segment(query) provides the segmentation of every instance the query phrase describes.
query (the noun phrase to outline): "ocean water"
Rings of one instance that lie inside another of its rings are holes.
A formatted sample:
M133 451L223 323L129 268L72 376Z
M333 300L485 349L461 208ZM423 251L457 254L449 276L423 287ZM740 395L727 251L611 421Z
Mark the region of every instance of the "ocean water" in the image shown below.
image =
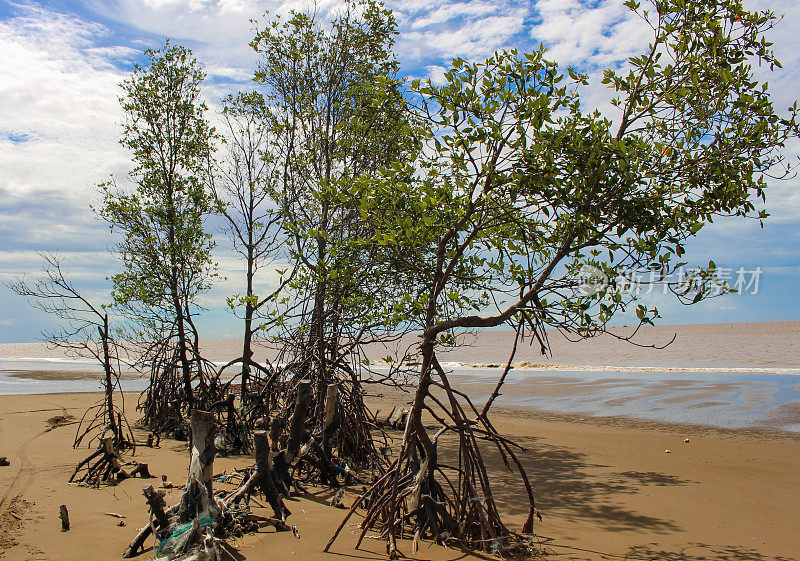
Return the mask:
M638 333L638 347L608 336L572 344L556 333L550 334L552 355L542 356L537 346L521 342L498 404L590 416L618 416L669 422L699 424L730 428L767 427L800 433L800 322L769 322L759 323L648 327ZM66 356L39 343L0 344L0 395L99 391L100 368L90 360ZM461 347L439 354L444 366L451 372L453 383L479 403L488 398L507 358L515 334L507 331L491 331L463 337ZM240 341L233 339L207 340L202 347L206 357L221 365L240 355ZM366 353L373 360L411 347L418 339L410 335L393 348L373 348ZM89 376L95 379L35 380L37 371L59 371L80 379ZM124 391L141 391L146 385L145 379L125 378L122 383ZM275 360L275 350L264 347L255 352L256 361ZM664 350L646 346L660 346L675 338ZM617 335L626 336L631 330L620 329ZM25 373L23 377L9 376L13 373Z

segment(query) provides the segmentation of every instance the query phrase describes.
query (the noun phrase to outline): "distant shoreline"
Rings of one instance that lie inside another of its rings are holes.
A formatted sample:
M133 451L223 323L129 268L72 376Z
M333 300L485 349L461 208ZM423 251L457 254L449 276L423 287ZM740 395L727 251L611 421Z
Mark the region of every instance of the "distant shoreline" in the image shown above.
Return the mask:
M637 332L636 345L618 339L630 335L635 328L611 328L612 335L604 334L594 338L573 342L556 332L548 331L550 354L542 355L537 341L528 335L519 345L513 363L519 367L549 370L594 370L639 371L654 370L684 372L720 371L754 373L793 373L800 370L800 321L776 321L772 322L754 322L644 326ZM507 330L487 330L460 336L460 346L437 351L439 361L460 365L465 368L477 368L481 365L506 365L515 334ZM45 343L0 343L0 370L93 370L96 364L90 360L70 358L60 349L48 349ZM241 338L201 340L201 351L206 358L221 365L241 355ZM364 348L365 356L375 363L390 355L397 361L404 351L418 344L419 335L410 333L391 345L374 344ZM275 341L254 346L254 358L258 363L274 362L278 356Z
M643 325L639 330L665 330L700 327L726 327L730 329L739 328L750 328L784 326L793 326L800 330L800 319L796 320L743 321L739 322L698 323L664 324L657 324L653 326ZM29 341L0 341L0 349L9 345L38 345L47 346L46 342L39 340ZM505 325L499 327L481 330L486 333L513 333L514 330ZM211 337L200 340L205 342L218 341L241 341L241 337L233 336L227 337ZM609 326L609 330L615 331L625 329L632 330L636 326L628 325ZM548 332L553 333L558 331L549 327ZM415 332L408 335L415 336L420 334ZM55 354L59 354L59 350L54 350Z
M102 371L98 369L97 371L83 370L10 370L0 369L0 375L21 379L45 381L69 381L98 380L102 375ZM144 375L132 372L123 372L120 376L124 379L138 379Z
M800 368L773 368L699 367L695 368L687 367L631 366L599 365L527 364L523 362L512 364L511 370L522 372L558 372L659 373L674 373L717 374L722 373L736 375L760 374L781 376L786 375L800 375ZM99 380L103 373L99 368L95 370L31 369L0 369L0 375L20 379L47 381L70 381ZM501 371L505 368L505 364L489 363L451 363L443 362L445 369L472 372L483 370ZM122 379L144 379L148 374L129 371L121 374ZM385 369L385 365L378 364L378 368ZM235 374L234 370L227 374Z

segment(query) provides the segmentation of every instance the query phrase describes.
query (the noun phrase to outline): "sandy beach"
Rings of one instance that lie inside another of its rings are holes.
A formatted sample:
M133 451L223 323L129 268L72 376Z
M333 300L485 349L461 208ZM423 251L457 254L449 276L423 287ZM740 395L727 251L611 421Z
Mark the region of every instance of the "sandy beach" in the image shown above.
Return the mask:
M800 548L798 500L800 496L800 440L793 434L758 430L726 430L707 427L669 425L612 418L588 418L505 408L494 411L495 425L528 449L521 455L533 481L544 520L536 529L540 546L555 559L583 560L606 559L705 561L709 559L756 561L796 559ZM74 424L51 429L46 420L57 415L78 415L99 397L88 393L26 396L0 396L0 456L7 456L12 465L0 468L0 549L3 560L117 560L136 530L148 521L139 479L122 481L118 486L93 489L66 484L74 465L86 455L86 450L72 450ZM288 520L299 527L300 537L265 529L236 541L235 559L386 559L382 541L367 539L361 550L354 552L351 532L345 531L330 555L321 552L344 512L325 503L330 491L311 488L311 493L287 504L294 514ZM153 474L181 485L189 462L184 443L164 439L159 449L138 447L135 459L148 462ZM488 456L496 498L512 525L522 524L524 501L514 475L504 470L497 456ZM413 559L449 560L489 558L423 544L415 557L407 541L400 549ZM217 473L251 464L250 457L217 458L214 469ZM68 505L72 529L61 533L58 512L60 504ZM383 408L404 399L397 396L370 405ZM167 496L168 505L176 501L179 491L171 490ZM125 527L106 512L124 515ZM128 396L127 406L132 412L136 396ZM149 549L136 559L149 559L153 552ZM444 457L449 452L446 440L441 445ZM352 492L344 502L351 504Z

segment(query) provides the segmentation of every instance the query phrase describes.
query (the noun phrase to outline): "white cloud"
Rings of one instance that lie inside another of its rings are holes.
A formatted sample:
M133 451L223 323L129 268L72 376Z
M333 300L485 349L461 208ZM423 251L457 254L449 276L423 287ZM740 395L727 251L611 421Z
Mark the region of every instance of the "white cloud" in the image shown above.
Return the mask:
M425 67L426 73L426 78L430 80L433 84L438 85L444 84L445 80L445 74L448 70L446 67L438 65L429 65Z
M526 3L500 2L490 2L482 0L469 0L462 2L423 2L401 0L387 4L395 11L399 24L398 51L402 60L419 62L434 59L444 60L460 57L470 60L482 59L501 49L520 46L515 36L523 33L526 19L530 16L530 5Z
M410 22L410 29L420 29L428 27L432 25L446 23L456 18L470 17L471 18L480 18L494 14L497 10L497 6L486 2L468 2L466 3L456 3L438 6L421 17L417 18Z
M114 264L116 257L108 251L71 251L58 254L63 261L62 267L69 278L98 283L105 282L105 272L109 266ZM0 251L0 278L7 281L20 277L37 277L41 272L44 262L38 251L28 250L18 250L16 251Z
M603 0L594 6L578 0L538 0L535 10L540 21L537 25L532 26L529 33L532 39L544 43L550 50L549 57L564 65L579 65L583 67L595 65L604 66L616 64L641 51L650 37L650 28L618 0Z
M126 154L117 144L120 111L117 99L120 91L117 85L125 75L115 64L130 57L130 48L96 48L96 41L107 36L108 30L101 25L32 6L17 7L21 15L0 22L0 125L0 138L0 189L15 195L30 195L37 192L56 191L73 200L85 200L91 183L99 180L110 171L125 168Z

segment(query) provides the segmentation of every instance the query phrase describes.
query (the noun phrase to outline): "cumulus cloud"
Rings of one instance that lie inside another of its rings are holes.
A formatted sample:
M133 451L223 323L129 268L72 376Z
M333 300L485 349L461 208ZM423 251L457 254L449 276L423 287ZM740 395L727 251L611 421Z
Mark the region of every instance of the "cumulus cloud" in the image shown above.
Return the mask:
M125 164L126 154L116 144L120 114L117 98L120 92L117 85L124 76L118 65L131 59L132 48L97 48L96 42L110 32L102 25L33 6L18 6L18 15L0 23L0 119L0 187L14 194L28 194L54 189L78 197L86 197L87 182Z
M490 2L482 0L420 2L416 0L398 0L386 4L395 11L399 24L398 51L402 60L414 66L436 59L440 63L459 56L469 60L477 60L489 56L499 49L525 46L524 33L525 22L530 15L530 2Z
M250 20L261 20L267 11L274 14L286 14L291 9L305 10L313 4L299 1L283 2L275 1L233 0L87 0L86 5L100 16L125 26L133 27L141 33L148 47L160 47L164 37L168 37L191 48L204 63L211 79L232 79L237 82L246 81L252 76L253 58L249 43L253 36L253 25ZM323 12L335 5L335 1L326 0L317 3L317 9Z
M591 3L579 0L538 0L535 10L538 22L529 29L531 39L544 43L550 50L549 56L563 65L577 65L584 68L613 66L633 55L638 54L650 38L651 32L648 26L618 0L603 0Z
M429 65L425 67L426 74L426 78L430 80L433 84L438 85L444 84L445 80L445 73L449 70L445 67L440 65Z

